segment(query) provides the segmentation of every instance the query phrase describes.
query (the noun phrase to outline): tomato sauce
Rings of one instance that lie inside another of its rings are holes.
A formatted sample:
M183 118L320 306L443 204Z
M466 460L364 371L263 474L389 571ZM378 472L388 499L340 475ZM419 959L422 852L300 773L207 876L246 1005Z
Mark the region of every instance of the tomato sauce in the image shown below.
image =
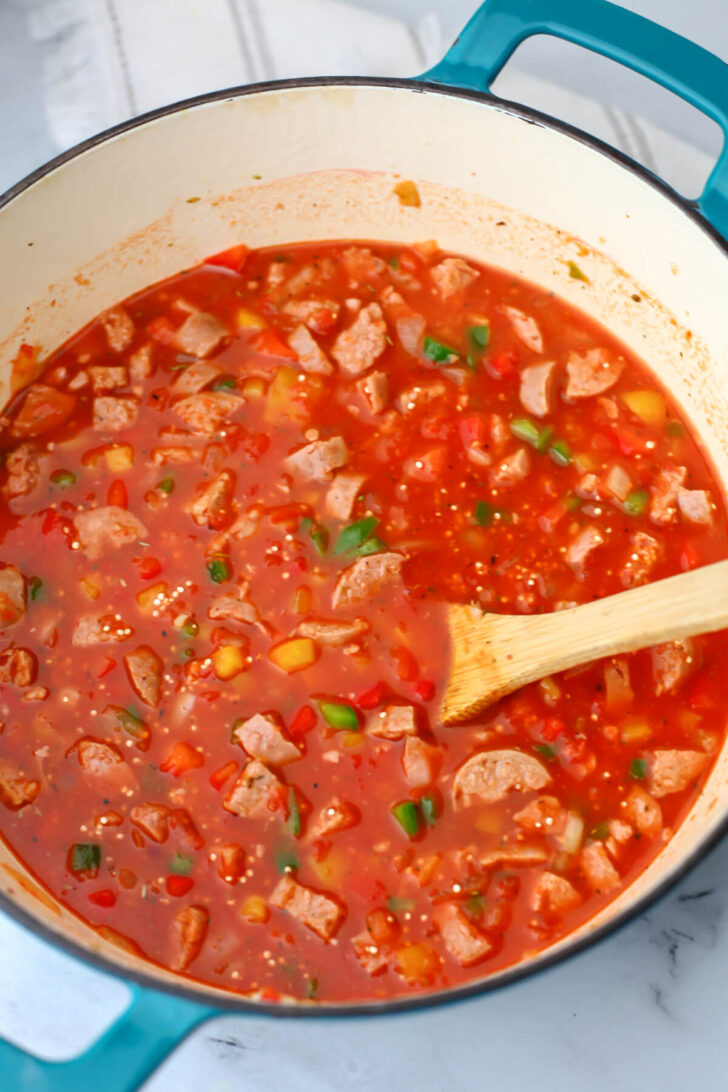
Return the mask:
M254 996L343 1001L400 996L473 980L538 952L594 915L649 864L693 804L723 739L728 653L720 633L600 662L527 687L465 726L446 728L437 720L450 660L444 604L469 601L498 612L531 613L561 609L726 557L726 513L720 489L677 407L652 373L606 330L533 284L430 248L327 242L251 252L240 246L113 307L49 357L39 378L11 400L2 419L0 618L0 832L44 885L89 924L163 966L222 988Z

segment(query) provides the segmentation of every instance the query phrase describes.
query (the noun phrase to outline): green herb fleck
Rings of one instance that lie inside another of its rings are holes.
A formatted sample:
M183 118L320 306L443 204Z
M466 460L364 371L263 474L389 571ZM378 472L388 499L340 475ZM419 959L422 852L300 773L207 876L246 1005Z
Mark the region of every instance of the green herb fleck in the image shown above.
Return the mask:
M486 527L492 524L494 513L494 507L489 503L479 499L476 503L474 511L474 517L477 524L482 527Z
M378 520L374 517L366 517L346 527L340 532L333 550L335 556L358 548L371 536L378 524Z
M438 816L438 809L435 797L429 795L421 797L420 806L423 817L428 826L432 826L437 822Z
M468 327L468 339L473 348L477 350L484 350L488 346L490 338L490 328L488 324L480 324Z
M647 764L645 759L635 758L630 761L629 774L630 778L634 780L643 780L646 778L647 768Z
M101 862L101 845L96 843L77 843L70 846L68 858L68 864L71 871L77 874L84 874L91 879L97 875Z
M400 896L393 896L389 895L387 902L387 907L390 912L394 914L412 912L415 908L415 900L411 898Z
M175 486L175 480L171 476L165 478L157 484L157 489L168 494L174 490Z
M680 438L685 434L684 426L678 421L670 421L666 426L666 431L668 435L674 438Z
M220 584L230 579L231 571L229 564L224 558L213 558L206 566L209 577L215 583Z
M327 723L336 730L358 731L359 727L359 721L355 709L348 703L319 700L317 703L321 713Z
M28 590L31 601L37 601L41 594L43 587L43 582L38 576L32 576L28 582Z
M53 484L63 488L67 488L75 484L77 480L76 475L71 471L64 469L60 469L55 471L50 475L50 479Z
M296 870L300 867L300 863L296 854L292 849L280 849L275 856L277 869L281 874Z
M570 447L566 441L558 439L549 448L548 453L553 462L560 466L566 466L570 464L572 456Z
M416 804L412 801L407 800L394 805L390 809L394 817L408 836L412 838L418 834L420 827L420 815Z
M436 339L430 336L425 336L423 344L423 352L426 357L436 364L451 364L456 362L459 358L459 354L457 351Z
M533 745L534 750L549 762L556 760L557 754L554 748L547 744L542 743L538 743Z
M234 389L236 386L236 380L234 376L228 375L224 375L216 380L213 385L213 390L220 391L218 390Z
M359 556L365 556L381 552L387 550L387 546L378 536L373 535L364 542L356 551Z
M301 819L300 810L296 794L294 787L289 787L289 815L286 824L286 828L294 837L298 838L301 833Z
M633 489L627 496L624 502L624 510L627 514L635 516L644 514L648 506L649 500L649 495L646 489Z
M169 871L176 874L186 876L189 874L194 864L194 858L189 855L178 852L173 857L169 866Z
M580 268L573 260L569 260L567 263L569 271L569 275L571 278L589 283L589 279Z

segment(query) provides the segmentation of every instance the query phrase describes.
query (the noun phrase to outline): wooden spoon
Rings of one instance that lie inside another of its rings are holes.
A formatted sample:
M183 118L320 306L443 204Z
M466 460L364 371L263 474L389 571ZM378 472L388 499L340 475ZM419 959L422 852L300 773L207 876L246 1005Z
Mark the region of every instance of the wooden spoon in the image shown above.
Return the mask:
M464 721L506 695L531 682L602 657L633 651L668 641L728 627L728 561L723 561L562 611L538 615L504 615L486 613L473 606L454 604L449 607L449 624L453 647L452 668L441 711L442 722L449 725Z

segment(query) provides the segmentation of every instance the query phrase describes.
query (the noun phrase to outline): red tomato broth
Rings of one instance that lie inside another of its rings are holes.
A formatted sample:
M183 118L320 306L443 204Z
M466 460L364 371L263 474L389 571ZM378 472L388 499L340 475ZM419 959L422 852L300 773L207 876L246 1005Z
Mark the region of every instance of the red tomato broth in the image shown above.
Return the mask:
M222 988L330 1001L389 997L466 982L524 959L586 922L647 866L694 802L697 782L661 798L662 832L612 843L609 859L621 878L619 888L595 892L587 880L582 847L609 842L607 822L624 817L624 801L635 785L649 787L651 754L665 748L703 752L707 768L723 737L720 679L728 657L719 634L696 639L691 667L675 693L656 695L650 651L627 656L632 697L608 710L604 663L522 690L465 727L443 728L436 719L450 660L443 602L472 600L499 611L544 611L623 590L631 536L643 530L663 551L642 579L657 579L726 556L724 498L702 453L664 391L665 420L645 425L620 400L625 392L660 389L644 365L591 320L542 290L489 267L448 299L439 298L428 270L445 256L377 243L370 250L334 243L249 252L241 271L206 264L127 300L128 345L114 349L116 322L97 320L50 357L38 382L63 391L90 366L118 366L151 344L152 374L99 394L139 400L137 420L121 430L93 427L91 390L81 387L69 420L33 439L38 479L26 495L5 488L0 508L4 562L26 577L27 613L5 631L5 648L30 649L38 660L37 679L22 687L4 673L0 704L0 828L5 839L49 890L89 923L128 937L147 958ZM390 395L383 413L369 413L353 379L300 372L287 342L296 322L282 310L292 277L312 271L298 297L341 303L338 318L324 304L311 320L326 355L355 315L342 301L358 297L365 306L392 283L413 313L426 317L426 335L458 353L457 372L402 347L387 309L387 344L372 370L386 370ZM195 308L214 315L226 331L208 355L225 390L246 397L232 417L205 437L187 432L169 387L197 358L174 343L177 329ZM688 488L709 491L713 508L709 529L676 517L658 527L645 511L630 515L609 500L574 499L586 472L602 478L617 463L648 496L662 465L686 466ZM249 758L232 736L236 722L273 710L303 755L273 771L281 783L262 818L235 816L221 806ZM536 757L552 780L542 792L510 792L499 802L453 808L452 776L473 753L506 749ZM333 584L357 554L333 552L342 527L371 516L386 549L406 553L402 576L355 605L332 609ZM306 442L309 429L344 439L350 456L344 469L367 476L345 521L325 515L327 484L284 477L282 460ZM574 454L565 466L514 437L506 422L529 417L519 399L519 373L546 358L558 361L558 385L545 421ZM413 788L402 771L403 742L374 737L366 727L389 702L413 706L420 736L440 750L435 783ZM287 675L268 657L304 619L363 618L371 627L362 637L335 648L313 641L313 661ZM567 404L560 394L568 354L600 347L626 365L605 396ZM269 900L283 872L346 910L329 942ZM120 502L145 528L137 538L90 558L74 523L77 512ZM569 855L547 828L525 832L512 817L544 794L583 819L581 844ZM471 966L462 966L442 936L438 908L455 906L490 951ZM164 661L160 703L153 709L133 691L123 657L143 646ZM564 875L582 901L560 914L538 913L531 905L539 876L546 870ZM210 601L237 588L241 580L262 624L207 617ZM231 495L200 526L189 512L201 489L226 470L233 474ZM199 953L182 957L175 915L196 906L210 919ZM480 866L479 857L507 846L536 844L548 857L527 867ZM589 524L608 540L588 557L583 575L565 562L567 545ZM320 838L311 835L317 817L336 797L350 807L355 825ZM538 322L546 352L535 352L518 339L502 305L519 308ZM523 479L495 489L489 477L501 460L523 446L531 465ZM210 542L253 506L261 513L253 535L210 552ZM72 644L77 618L101 618L125 640ZM441 383L439 397L413 411L393 409L403 389ZM357 714L357 731L328 726L317 700L349 705ZM129 819L133 807L164 805L158 842ZM75 843L100 845L96 874L72 872L69 855ZM351 942L367 931L387 967L369 975ZM220 876L221 848L232 844L244 851L244 872L230 883ZM83 769L80 740L111 744L101 773ZM2 443L7 454L26 438L11 436L24 393L7 406ZM18 808L6 784L18 776L39 783L38 794ZM154 464L154 449L190 445L196 453L189 462ZM409 800L419 829L412 838L390 809ZM467 327L489 325L488 345L475 345ZM271 285L271 270L282 267L283 283Z

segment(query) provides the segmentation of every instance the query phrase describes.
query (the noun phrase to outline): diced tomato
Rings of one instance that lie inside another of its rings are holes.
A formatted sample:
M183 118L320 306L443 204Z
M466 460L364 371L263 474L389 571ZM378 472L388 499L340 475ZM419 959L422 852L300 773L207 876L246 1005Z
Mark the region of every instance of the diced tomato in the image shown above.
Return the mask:
M704 672L698 676L691 689L688 701L691 709L696 712L705 711L716 707L717 703L708 674Z
M487 443L489 439L489 431L488 424L484 416L477 414L467 414L460 419L459 426L460 435L464 446L469 447L475 444L483 445Z
M284 525L285 529L291 531L297 531L302 518L311 517L312 511L311 506L295 503L293 504L283 505L273 508L268 511L268 517L271 523L276 525L280 524Z
M41 527L41 534L48 535L58 530L70 540L73 534L73 529L69 520L59 514L57 510L53 509L48 509L45 514Z
M115 479L110 484L107 493L107 504L116 506L122 508L128 508L128 495L125 483L119 479Z
M159 387L152 390L149 394L147 401L147 405L151 408L161 412L166 409L169 402L169 389L166 387Z
M579 763L583 761L587 754L587 745L585 739L577 739L566 736L562 740L560 744L560 753L566 756L569 762L574 763Z
M105 656L100 668L95 675L99 679L106 677L117 665L117 660L110 656Z
M315 727L318 721L317 715L310 706L304 705L295 714L290 724L288 731L289 735L294 739L298 739L303 737Z
M494 892L497 897L510 901L516 898L520 891L521 883L520 878L514 875L510 875L497 880L494 886Z
M194 885L194 881L191 877L181 875L173 874L167 876L165 885L168 894L172 897L181 897L187 894L191 890Z
M271 987L264 987L260 993L261 1000L275 1003L280 1001L280 994Z
M484 358L484 363L487 371L495 378L504 380L505 379L515 378L517 374L518 356L516 352L512 350L508 350Z
M269 436L263 433L257 433L248 436L243 440L241 446L242 450L248 457L257 462L265 452L266 453L270 446L270 440Z
M214 648L216 649L223 645L234 645L242 648L247 652L250 643L249 639L246 635L235 632L223 626L215 626L210 634L210 641Z
M385 682L380 681L369 690L360 695L356 700L355 704L362 710L370 710L376 708L382 704L388 692L388 688Z
M113 907L116 902L116 895L112 889L103 889L98 891L92 892L87 896L91 903L101 908L108 909Z
M178 741L172 748L168 755L160 764L160 770L167 773L171 773L175 778L194 769L201 767L204 763L204 758L197 749L184 741Z
M287 816L288 812L288 788L281 784L273 788L269 794L266 803L268 810L272 812L282 810Z
M104 456L106 452L110 448L110 444L103 444L87 450L81 455L81 462L83 466L95 468Z
M156 558L152 557L134 558L138 574L142 579L147 580L152 579L159 575L162 571L162 563Z
M309 321L309 324L314 333L322 337L329 336L333 331L336 325L336 317L333 311L329 308L324 308L314 313Z
M427 679L423 679L415 682L413 689L422 702L429 702L434 698L436 690L435 683L431 680Z
M249 252L249 248L243 244L238 244L212 256L205 259L205 264L227 268L239 273L242 270Z
M33 385L28 388L21 405L10 425L11 433L16 437L29 438L44 434L64 424L72 415L76 406L76 398L72 395L44 385Z
M424 419L420 427L420 434L426 439L435 439L445 441L450 440L455 433L456 425L450 416L443 414L437 414Z
M620 424L613 426L613 430L614 439L620 451L626 456L630 456L634 454L646 454L650 451L649 442L649 436L643 436L637 431L625 425Z
M176 339L176 329L170 320L165 316L158 316L151 320L147 326L147 331L152 338L161 344L167 346L172 346Z
M204 846L204 840L194 823L188 811L182 808L178 808L171 811L169 815L169 828L177 833L177 840L183 846L193 850L198 850Z
M297 353L281 340L273 330L267 328L259 331L251 338L249 344L256 352L266 355L294 360L298 359Z
M419 670L418 665L414 656L410 650L403 646L396 646L390 652L398 678L404 681L413 681L418 678Z
M553 533L561 520L567 515L569 510L567 506L563 501L559 501L543 512L537 517L538 527L545 533Z
M209 780L212 787L218 792L233 775L237 772L238 766L233 759L211 774Z
M418 481L433 482L441 479L450 459L447 448L443 445L434 448L420 455L412 456L405 461L405 473L410 477Z
M545 721L540 733L541 738L547 742L552 742L565 732L566 728L565 724L559 718L553 717L548 717Z
M700 555L694 543L689 540L684 546L680 554L680 563L682 571L688 571L694 569L699 565L701 560Z

